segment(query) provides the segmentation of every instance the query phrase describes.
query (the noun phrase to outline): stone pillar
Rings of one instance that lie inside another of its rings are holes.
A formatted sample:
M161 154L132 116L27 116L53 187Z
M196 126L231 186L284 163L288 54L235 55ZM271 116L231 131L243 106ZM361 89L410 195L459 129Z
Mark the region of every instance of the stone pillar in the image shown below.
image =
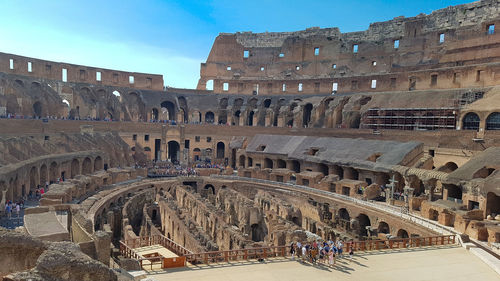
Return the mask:
M110 258L110 249L111 237L110 233L109 233L102 231L98 231L94 233L93 237L96 253L96 259L106 265L109 266Z

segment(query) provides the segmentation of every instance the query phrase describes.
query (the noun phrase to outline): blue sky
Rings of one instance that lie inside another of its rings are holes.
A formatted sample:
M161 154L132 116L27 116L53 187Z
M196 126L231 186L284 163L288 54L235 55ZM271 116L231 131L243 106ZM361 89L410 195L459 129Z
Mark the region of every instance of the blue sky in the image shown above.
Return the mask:
M195 88L199 77L200 64L206 60L215 37L221 32L251 31L256 32L295 31L314 26L325 27L339 27L342 32L366 30L371 22L388 20L401 15L408 17L453 5L467 3L472 1L446 0L420 0L416 1L394 0L342 0L307 1L289 0L285 1L259 0L236 1L226 0L199 1L121 0L37 0L0 0L0 52L4 52L50 60L129 71L163 74L166 85L174 87Z

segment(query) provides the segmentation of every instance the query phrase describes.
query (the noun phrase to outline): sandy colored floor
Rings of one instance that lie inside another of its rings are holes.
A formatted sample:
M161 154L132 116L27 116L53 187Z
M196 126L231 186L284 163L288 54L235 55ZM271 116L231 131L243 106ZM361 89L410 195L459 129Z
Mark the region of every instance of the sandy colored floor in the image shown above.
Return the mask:
M457 247L448 247L437 249L417 249L373 253L355 256L352 261L345 259L338 261L335 268L300 263L289 259L279 259L269 260L263 263L255 261L227 264L219 264L197 267L193 266L185 268L169 270L169 272L156 272L147 276L153 280L162 281L189 280L260 281L283 280L289 281L328 280L371 280L439 280L468 281L479 280L483 281L500 280L500 276L483 262L463 248Z

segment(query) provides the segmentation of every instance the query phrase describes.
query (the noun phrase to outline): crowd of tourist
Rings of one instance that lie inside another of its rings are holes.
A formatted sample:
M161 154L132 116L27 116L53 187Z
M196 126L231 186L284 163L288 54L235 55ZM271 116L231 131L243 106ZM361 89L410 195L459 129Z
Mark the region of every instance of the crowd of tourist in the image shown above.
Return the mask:
M13 213L15 212L16 213L16 217L19 218L21 210L22 209L24 208L24 201L22 200L16 201L18 202L13 202L9 200L10 201L6 202L5 209L5 213L8 219L10 219L11 218Z
M211 162L196 163L191 166L182 165L168 161L152 161L142 165L136 163L135 166L137 168L146 168L148 171L148 177L163 177L186 176L199 176L197 169L208 168L219 169L221 173L226 169L223 165L215 164L209 163Z
M336 264L336 260L344 257L344 243L341 239L335 242L334 241L316 242L303 244L299 242L295 243L292 242L290 246L290 252L292 259L298 258L302 262L309 262L313 264L324 264L329 266L333 266ZM353 247L350 247L349 256L351 260L354 253Z

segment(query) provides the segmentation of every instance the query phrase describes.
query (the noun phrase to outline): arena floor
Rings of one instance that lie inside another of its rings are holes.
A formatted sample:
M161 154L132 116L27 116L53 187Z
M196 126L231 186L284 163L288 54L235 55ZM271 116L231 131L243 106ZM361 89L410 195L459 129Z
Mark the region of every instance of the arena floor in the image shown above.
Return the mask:
M188 280L263 281L279 280L294 281L313 280L317 281L324 280L371 280L447 280L462 281L479 280L483 281L500 280L500 276L478 258L466 250L460 247L444 247L446 248L420 249L415 249L387 252L381 252L359 255L355 255L352 261L347 258L337 261L337 266L333 268L323 266L300 263L289 259L279 259L271 260L261 263L257 261L217 264L198 267L193 266L186 268L171 270L167 272L159 272L148 275L148 280L164 281Z

